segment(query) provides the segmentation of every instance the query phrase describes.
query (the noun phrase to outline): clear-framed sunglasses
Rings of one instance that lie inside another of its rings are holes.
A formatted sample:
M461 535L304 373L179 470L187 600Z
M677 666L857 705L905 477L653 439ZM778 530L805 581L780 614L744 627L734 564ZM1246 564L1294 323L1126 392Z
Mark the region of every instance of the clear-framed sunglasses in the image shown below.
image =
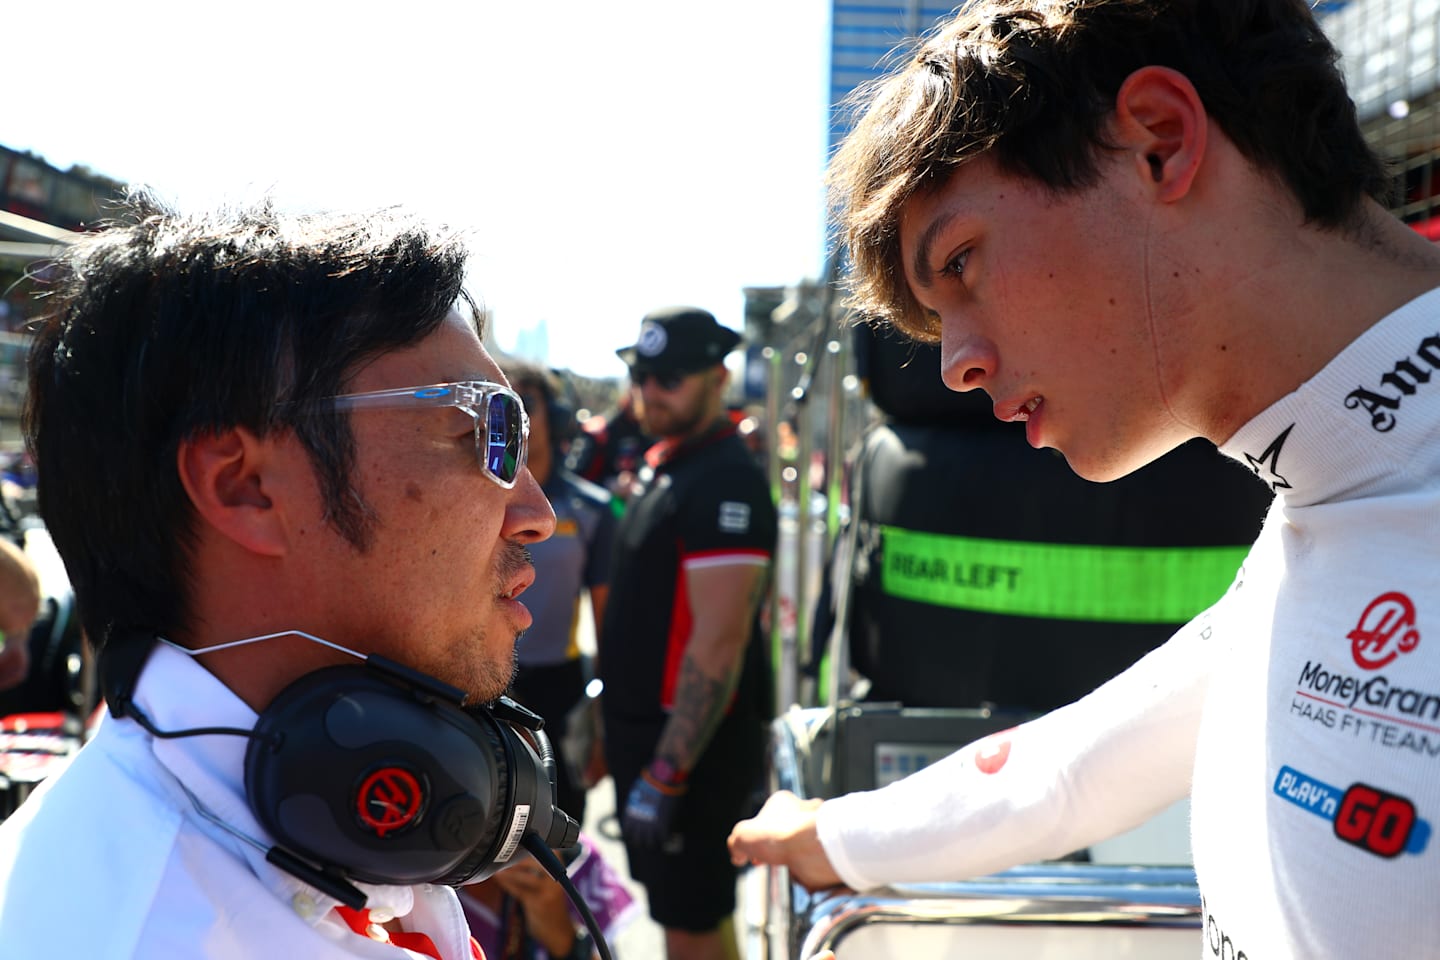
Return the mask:
M506 490L513 488L527 460L529 433L529 419L519 396L509 388L493 382L476 380L343 394L328 398L338 410L352 410L412 407L456 407L473 417L476 454L483 473Z

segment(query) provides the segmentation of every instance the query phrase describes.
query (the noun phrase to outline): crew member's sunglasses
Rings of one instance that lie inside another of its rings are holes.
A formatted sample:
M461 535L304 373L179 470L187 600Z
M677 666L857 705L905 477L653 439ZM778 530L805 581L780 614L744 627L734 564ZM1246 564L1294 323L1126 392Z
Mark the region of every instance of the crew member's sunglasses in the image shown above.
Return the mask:
M419 406L458 408L474 418L474 433L477 458L484 474L505 489L512 489L528 458L529 419L519 396L507 387L489 381L465 381L339 395L331 398L337 409L368 409Z
M684 373L657 373L645 370L630 369L630 378L633 385L638 388L643 388L646 382L653 379L659 388L667 392L676 390L688 375Z

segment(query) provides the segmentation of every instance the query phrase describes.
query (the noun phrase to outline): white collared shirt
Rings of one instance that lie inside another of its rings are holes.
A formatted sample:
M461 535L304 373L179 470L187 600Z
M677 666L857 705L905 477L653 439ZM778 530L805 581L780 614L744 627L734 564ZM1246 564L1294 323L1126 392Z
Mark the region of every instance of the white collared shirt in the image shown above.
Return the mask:
M106 717L98 732L63 773L42 785L0 829L0 953L7 957L148 958L372 958L388 960L425 956L355 934L334 911L337 901L267 863L264 851L206 820L196 803L241 834L272 845L245 801L242 773L247 739L223 734L157 740L132 720ZM135 703L162 730L220 726L251 729L257 715L207 670L182 653L158 643L137 685ZM471 960L468 926L453 889L439 885L399 886L358 885L368 896L372 919L401 918L404 929L428 935L444 960Z

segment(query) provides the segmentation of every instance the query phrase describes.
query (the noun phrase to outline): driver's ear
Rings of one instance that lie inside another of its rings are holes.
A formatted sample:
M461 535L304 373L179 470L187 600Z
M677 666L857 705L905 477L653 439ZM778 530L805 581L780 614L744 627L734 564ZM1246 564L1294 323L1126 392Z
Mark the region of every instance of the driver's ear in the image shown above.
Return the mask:
M1208 128L1207 112L1195 87L1185 75L1173 69L1159 66L1146 66L1135 71L1125 80L1117 94L1112 134L1121 146L1130 152L1136 172L1161 202L1178 202L1190 193L1206 155Z
M215 531L249 551L268 556L279 556L286 552L287 539L283 515L274 498L276 453L273 441L263 440L244 427L231 427L182 440L177 451L177 467L180 480L198 515Z

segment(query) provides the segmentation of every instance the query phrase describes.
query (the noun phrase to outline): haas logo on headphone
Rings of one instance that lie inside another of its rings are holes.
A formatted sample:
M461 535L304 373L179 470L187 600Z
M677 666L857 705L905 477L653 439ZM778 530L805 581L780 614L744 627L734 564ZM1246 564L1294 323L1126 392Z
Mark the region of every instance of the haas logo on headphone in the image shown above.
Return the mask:
M401 832L417 822L425 808L426 792L419 778L410 770L397 766L386 766L366 776L357 790L356 811L360 823L379 837Z

